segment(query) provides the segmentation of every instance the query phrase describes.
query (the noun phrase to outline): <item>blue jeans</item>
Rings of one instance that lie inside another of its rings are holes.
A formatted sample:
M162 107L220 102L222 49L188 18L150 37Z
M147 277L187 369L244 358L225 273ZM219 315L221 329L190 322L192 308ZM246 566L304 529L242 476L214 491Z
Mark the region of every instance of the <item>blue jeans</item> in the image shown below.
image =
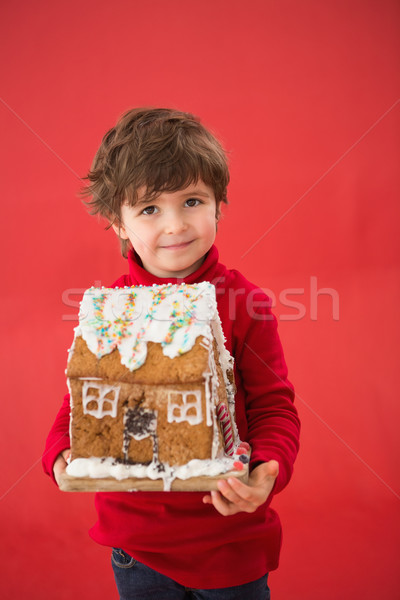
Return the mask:
M121 549L114 548L112 552L112 565L119 594L121 600L245 600L270 600L270 593L267 583L268 574L255 581L243 585L217 589L210 589L206 590L187 588L139 562Z

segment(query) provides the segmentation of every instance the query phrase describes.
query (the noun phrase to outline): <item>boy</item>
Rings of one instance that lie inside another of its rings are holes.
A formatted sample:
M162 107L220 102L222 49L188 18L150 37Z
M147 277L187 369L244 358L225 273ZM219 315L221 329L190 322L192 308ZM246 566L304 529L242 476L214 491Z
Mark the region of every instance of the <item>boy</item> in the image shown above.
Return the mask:
M104 137L88 176L91 185L83 191L92 210L106 218L120 239L122 253L128 260L130 272L116 281L113 286L208 281L215 284L219 311L228 349L235 358L236 416L240 438L252 446L248 485L234 479L218 482L218 490L210 494L169 492L97 493L96 498L98 521L89 534L98 543L113 547L112 564L121 599L214 598L261 600L269 598L267 573L278 566L281 537L280 519L270 505L272 495L282 490L289 481L298 448L299 422L293 403L293 388L289 382L275 320L270 311L268 298L237 271L228 269L218 262L218 252L214 244L221 203L227 201L228 169L225 154L219 143L193 115L169 109L136 109L127 112ZM67 395L49 435L43 461L45 471L56 481L65 468L69 450L69 399Z

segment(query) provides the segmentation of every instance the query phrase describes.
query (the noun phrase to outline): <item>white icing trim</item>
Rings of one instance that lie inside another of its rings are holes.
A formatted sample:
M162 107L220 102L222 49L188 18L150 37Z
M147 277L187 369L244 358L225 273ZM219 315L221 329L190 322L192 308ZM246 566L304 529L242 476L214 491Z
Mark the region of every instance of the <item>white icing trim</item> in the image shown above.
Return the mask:
M203 375L204 379L204 384L206 403L206 423L209 427L213 425L212 414L212 408L213 404L212 397L210 389L211 385L210 381L212 377L212 372L205 372L201 375Z
M83 413L100 419L107 415L115 418L117 415L118 401L120 389L120 386L101 384L87 380L83 381L82 394ZM92 401L97 403L97 409L89 409L88 406ZM89 389L94 389L98 390L98 395L88 394ZM111 409L104 409L104 405L107 401L111 406ZM106 398L105 396L113 392L113 398Z
M201 390L195 390L183 391L181 390L168 390L168 404L167 419L169 423L175 422L179 423L185 421L192 425L195 425L201 423L203 419L202 413L201 396ZM172 395L181 396L182 402L178 403L173 401ZM196 413L188 415L188 411L194 408ZM189 400L190 396L194 396L196 400L192 401Z
M141 464L128 465L117 462L111 458L78 458L71 461L66 470L68 475L76 477L88 477L96 479L100 479L110 477L120 480L126 479L131 477L140 478L148 478L153 480L162 479L164 482L164 491L170 490L172 481L176 478L183 480L193 477L206 476L216 476L229 471L234 470L234 463L238 458L237 456L231 457L226 456L213 460L207 459L203 460L197 459L190 460L186 465L172 467L167 463L163 463L163 470L160 470L159 464L153 462L148 465L139 465Z
M71 385L70 379L68 377L67 379L67 385L69 393L70 399L70 403L69 424L69 434L70 444L72 444L72 436L73 438L72 429L72 424L73 426L72 420L73 400L72 390Z
M233 432L234 442L234 449L239 445L240 441L239 435L236 423L235 398L235 388L229 380L227 374L228 371L234 372L234 360L227 349L225 345L226 340L223 332L220 318L218 312L217 312L211 324L212 332L217 343L219 351L219 357L226 389L228 404Z

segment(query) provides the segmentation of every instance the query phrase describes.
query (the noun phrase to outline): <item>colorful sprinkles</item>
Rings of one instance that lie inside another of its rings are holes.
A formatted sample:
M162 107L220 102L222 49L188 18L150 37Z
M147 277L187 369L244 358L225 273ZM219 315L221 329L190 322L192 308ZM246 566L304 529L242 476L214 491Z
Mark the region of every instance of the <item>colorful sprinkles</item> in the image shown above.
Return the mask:
M184 296L178 300L174 300L172 304L171 321L167 334L162 344L164 346L172 342L177 331L185 327L185 332L179 354L184 353L189 341L189 330L195 319L195 310L196 306L195 299L182 288L178 290L178 294Z
M205 308L205 298L209 311L213 306L207 295L208 291L204 284L192 285L179 285L167 284L148 287L102 288L91 288L85 296L81 306L82 313L87 313L87 317L82 317L80 323L85 337L91 340L91 349L98 358L118 348L121 354L121 361L131 370L138 368L145 362L147 353L147 341L151 339L160 343L165 354L170 357L182 354L191 349L198 335L208 336L204 328L205 321L198 318L198 303L200 299L203 312Z
M103 290L98 297L93 297L93 319L88 321L88 325L93 327L97 335L97 340L98 344L97 353L98 357L111 352L118 347L122 340L131 335L130 326L135 314L135 302L136 294L132 291L126 294L124 308L120 316L118 314L118 307L114 307L113 314L114 318L111 320L105 316L105 306L108 296Z

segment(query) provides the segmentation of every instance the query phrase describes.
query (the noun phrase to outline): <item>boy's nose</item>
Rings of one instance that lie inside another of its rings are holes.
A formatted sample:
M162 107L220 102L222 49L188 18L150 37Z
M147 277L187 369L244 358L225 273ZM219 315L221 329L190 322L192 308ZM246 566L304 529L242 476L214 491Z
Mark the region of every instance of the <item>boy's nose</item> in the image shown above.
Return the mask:
M176 234L181 232L185 230L187 226L182 215L178 213L172 213L167 215L165 219L165 224L164 228L166 233L171 234Z

